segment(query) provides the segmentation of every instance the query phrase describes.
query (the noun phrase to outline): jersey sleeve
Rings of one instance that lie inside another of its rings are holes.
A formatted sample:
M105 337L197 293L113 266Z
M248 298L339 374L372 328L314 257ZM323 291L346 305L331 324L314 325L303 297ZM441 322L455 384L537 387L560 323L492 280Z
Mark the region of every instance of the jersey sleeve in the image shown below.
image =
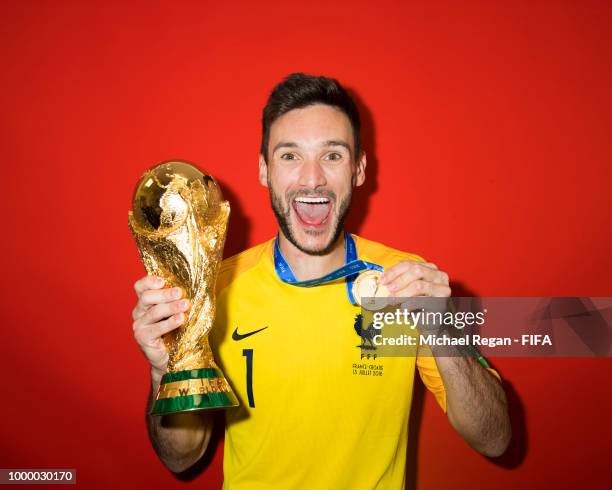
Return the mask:
M426 353L418 353L416 364L421 379L426 388L434 395L437 402L445 413L446 411L446 394L442 379L433 356L430 351Z
M428 347L427 350L422 351L417 357L416 365L421 379L428 390L434 395L437 402L444 412L446 413L446 393L442 379L437 367L435 359ZM491 368L486 368L489 372L501 382L501 377L497 371Z

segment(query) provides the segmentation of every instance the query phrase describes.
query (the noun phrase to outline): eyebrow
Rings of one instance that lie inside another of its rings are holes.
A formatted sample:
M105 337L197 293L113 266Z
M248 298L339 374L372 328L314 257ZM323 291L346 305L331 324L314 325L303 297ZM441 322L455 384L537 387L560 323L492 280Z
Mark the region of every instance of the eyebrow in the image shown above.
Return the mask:
M292 142L279 142L278 144L274 146L272 153L274 153L280 148L295 148L299 146L296 143Z
M325 142L324 142L323 146L327 147L330 146L340 146L346 148L350 153L351 149L350 147L346 142L339 140L329 140Z
M350 147L346 142L339 140L328 140L323 142L322 146L325 147L336 146L340 146L346 148L350 153L351 149ZM272 153L276 152L280 148L297 148L298 144L294 142L280 142L274 146Z

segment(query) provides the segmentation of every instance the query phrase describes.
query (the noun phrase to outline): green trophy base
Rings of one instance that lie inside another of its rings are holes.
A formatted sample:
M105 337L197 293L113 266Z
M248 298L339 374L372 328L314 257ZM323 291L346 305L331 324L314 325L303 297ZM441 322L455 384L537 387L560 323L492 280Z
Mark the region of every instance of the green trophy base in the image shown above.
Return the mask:
M160 415L206 409L220 409L238 406L238 401L231 389L221 370L217 367L213 367L165 373L162 378L152 413L154 415Z

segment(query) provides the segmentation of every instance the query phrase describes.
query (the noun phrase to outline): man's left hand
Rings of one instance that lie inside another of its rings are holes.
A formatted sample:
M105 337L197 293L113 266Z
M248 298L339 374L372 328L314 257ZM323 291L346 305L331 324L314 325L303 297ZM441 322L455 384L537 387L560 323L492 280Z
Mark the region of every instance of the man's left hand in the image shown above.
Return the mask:
M380 280L380 284L385 285L388 289L393 297L411 297L420 296L443 297L450 297L451 293L448 274L439 270L435 264L427 262L422 262L411 260L404 260L385 270L382 275Z

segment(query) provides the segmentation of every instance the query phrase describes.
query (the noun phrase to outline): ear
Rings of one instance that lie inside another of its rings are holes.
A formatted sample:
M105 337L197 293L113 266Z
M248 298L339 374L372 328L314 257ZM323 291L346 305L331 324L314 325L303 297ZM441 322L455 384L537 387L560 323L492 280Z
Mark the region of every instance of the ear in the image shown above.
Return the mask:
M367 163L366 155L365 151L362 151L360 159L357 163L355 177L355 186L360 186L364 183L365 179L365 170Z
M268 187L268 167L266 162L262 154L260 154L259 157L259 180L261 184L265 187Z

